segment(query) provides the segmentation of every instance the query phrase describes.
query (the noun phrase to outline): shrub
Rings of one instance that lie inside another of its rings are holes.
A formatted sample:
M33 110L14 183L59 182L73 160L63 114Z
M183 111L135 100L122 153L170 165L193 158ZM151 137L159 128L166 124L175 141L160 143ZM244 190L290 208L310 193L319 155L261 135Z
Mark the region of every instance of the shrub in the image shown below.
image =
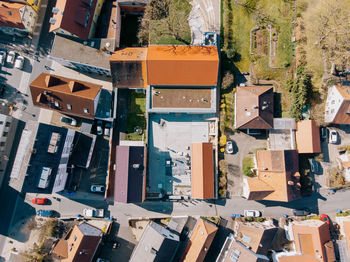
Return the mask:
M228 71L227 70L222 80L221 88L225 90L230 88L233 85L234 81L234 77L232 73Z
M226 189L221 187L220 187L218 191L219 196L224 197L226 197Z

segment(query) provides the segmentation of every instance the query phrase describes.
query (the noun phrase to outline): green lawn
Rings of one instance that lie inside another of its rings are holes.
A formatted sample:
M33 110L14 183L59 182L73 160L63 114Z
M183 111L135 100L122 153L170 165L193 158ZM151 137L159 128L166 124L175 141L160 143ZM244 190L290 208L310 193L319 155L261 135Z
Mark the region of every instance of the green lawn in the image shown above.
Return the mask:
M250 53L250 30L258 25L254 19L257 15L257 11L250 13L243 7L240 5L235 4L235 0L224 0L227 1L231 1L232 13L233 17L232 24L232 43L231 43L238 54L235 64L240 72L248 72L252 61L257 61L257 66L256 67L258 71L267 71L265 74L271 79L278 77L283 74L280 69L273 73L274 69L269 70L268 65L268 56L264 57L252 57ZM292 3L281 0L265 0L263 1L259 1L258 6L260 5L260 13L265 14L278 32L277 63L277 67L285 67L291 64L293 59L293 45L291 41L292 26L291 24L293 17ZM259 72L259 74L263 76L265 72ZM226 15L224 20L230 19ZM225 29L225 33L229 32L229 30Z
M250 169L254 168L254 162L253 157L246 157L244 158L243 159L242 165L243 173L243 174L247 176L252 177L255 175L254 172Z
M127 117L126 139L129 140L142 140L143 135L137 134L134 129L138 126L139 127L143 130L143 134L146 129L146 120L145 116L146 104L146 98L145 94L141 93L136 93L136 91L131 91L130 99Z

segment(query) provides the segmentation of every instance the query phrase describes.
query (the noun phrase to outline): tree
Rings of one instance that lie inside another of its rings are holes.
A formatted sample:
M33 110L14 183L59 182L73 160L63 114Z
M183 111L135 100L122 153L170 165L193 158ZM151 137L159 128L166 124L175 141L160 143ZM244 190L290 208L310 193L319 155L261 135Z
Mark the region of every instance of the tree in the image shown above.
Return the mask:
M150 4L146 8L143 16L140 22L140 28L138 32L138 39L141 44L148 44L149 40L150 30L158 37L162 36L167 35L171 36L172 38L185 44L190 44L183 36L189 31L188 16L188 7L189 3L187 1L177 0L151 0Z
M306 17L306 28L309 42L313 45L319 47L322 51L323 58L331 63L334 63L338 65L348 65L350 58L350 6L348 0L318 0L315 6L314 4Z

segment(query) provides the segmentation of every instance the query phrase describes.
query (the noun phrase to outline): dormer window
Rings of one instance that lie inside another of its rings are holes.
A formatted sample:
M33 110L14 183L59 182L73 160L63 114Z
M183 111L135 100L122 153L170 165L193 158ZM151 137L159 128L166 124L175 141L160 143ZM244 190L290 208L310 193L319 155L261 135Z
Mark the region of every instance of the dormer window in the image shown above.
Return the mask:
M88 114L89 112L88 108L85 108L83 109L84 113Z

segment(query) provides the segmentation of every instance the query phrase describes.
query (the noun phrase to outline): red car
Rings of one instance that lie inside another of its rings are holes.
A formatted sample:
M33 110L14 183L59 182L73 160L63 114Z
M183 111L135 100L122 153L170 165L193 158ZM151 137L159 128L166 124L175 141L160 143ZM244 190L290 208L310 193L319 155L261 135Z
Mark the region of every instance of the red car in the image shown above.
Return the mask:
M48 199L46 198L34 198L33 200L32 198L32 203L35 204L42 205L46 205L48 203Z
M328 216L329 215L323 214L321 214L320 217L321 221L325 222L329 225L327 226L330 227L330 220Z

